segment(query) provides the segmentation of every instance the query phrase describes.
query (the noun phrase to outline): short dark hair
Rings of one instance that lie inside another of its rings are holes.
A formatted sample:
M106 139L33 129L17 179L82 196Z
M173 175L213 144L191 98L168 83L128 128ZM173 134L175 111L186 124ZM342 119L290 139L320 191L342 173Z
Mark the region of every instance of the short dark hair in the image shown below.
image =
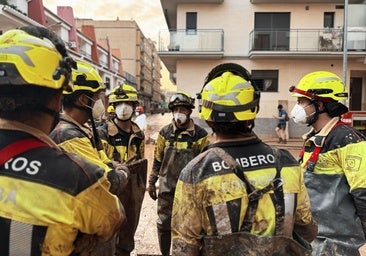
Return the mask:
M246 121L232 122L218 122L206 121L209 126L215 133L226 134L231 135L236 134L251 133L254 124L254 120L244 120Z
M11 120L20 121L28 120L41 110L45 106L49 103L50 99L59 93L62 93L62 89L57 90L45 87L33 86L27 84L25 85L5 85L1 86L0 91L0 118L3 118Z
M277 108L280 109L284 108L283 107L282 103L281 105L280 103Z

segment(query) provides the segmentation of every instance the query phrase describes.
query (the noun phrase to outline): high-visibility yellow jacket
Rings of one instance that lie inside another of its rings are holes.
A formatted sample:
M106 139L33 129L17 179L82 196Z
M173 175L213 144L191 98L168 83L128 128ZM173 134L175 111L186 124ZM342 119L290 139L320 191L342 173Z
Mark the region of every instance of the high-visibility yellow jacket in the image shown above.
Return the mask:
M40 147L31 149L14 156L0 166L0 226L1 232L0 255L70 255L74 249L74 243L79 233L93 234L99 237L102 242L111 237L124 219L122 209L117 197L108 192L109 184L104 174L103 169L72 154L66 153L59 148L47 135L22 123L0 119L0 150L19 141L29 138L45 144Z
M305 182L311 201L311 209L316 220L319 226L318 238L312 243L314 255L323 255L328 252L334 255L359 255L358 248L365 243L366 225L366 138L358 131L351 127L339 122L339 118L335 117L316 134L313 130L303 136L304 140L304 153L301 160L301 164L305 171ZM311 159L312 154L317 151L315 147L319 147L320 151L318 157L315 161Z
M158 175L164 156L164 152L166 148L170 146L179 149L185 149L190 148L196 152L202 152L204 148L208 146L209 142L208 134L204 129L197 125L191 119L189 126L183 131L178 129L173 121L169 124L163 127L159 132L154 151L154 158L152 170L152 174Z
M227 153L239 163L250 183L257 189L264 189L276 176L275 157L271 147L263 143L254 136L241 140L218 142L211 144L208 149L196 157L182 170L176 188L173 207L172 220L173 255L189 255L194 256L199 255L204 235L210 236L238 232L241 228L249 203L248 196L245 184L229 167L223 156L215 154L211 147L222 147ZM285 199L285 225L292 227L301 235L311 241L316 236L316 225L313 220L310 210L310 204L303 180L303 174L298 163L288 151L280 150L281 174ZM257 235L270 236L274 235L275 229L275 207L271 198L272 190L260 197L254 221L250 232Z
M50 138L56 142L56 144L67 152L71 152L79 155L91 162L101 167L107 172L111 170L111 166L107 165L110 161L103 150L98 151L93 140L93 135L89 127L81 125L72 118L66 114L61 114L60 120L54 130L49 134Z
M108 158L122 163L126 161L130 158L135 156L139 159L144 158L145 148L145 138L144 134L141 130L136 123L132 122L132 128L131 133L125 132L116 125L113 120L109 120L103 125L98 127L99 134L103 144L104 149Z

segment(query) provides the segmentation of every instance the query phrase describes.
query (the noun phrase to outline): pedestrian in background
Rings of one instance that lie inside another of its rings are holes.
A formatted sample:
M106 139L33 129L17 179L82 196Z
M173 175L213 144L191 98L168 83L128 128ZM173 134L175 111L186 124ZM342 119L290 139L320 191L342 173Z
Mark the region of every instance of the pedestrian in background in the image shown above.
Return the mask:
M341 115L348 112L348 108L341 102L347 99L348 95L341 78L335 74L327 71L315 71L304 76L295 87L290 88L293 97L297 97L297 103L291 111L291 115L296 123L313 127L307 134L303 135L304 145L300 155L300 162L305 172L305 182L311 201L311 210L319 226L318 236L312 243L314 256L323 255L337 255L352 256L359 255L358 248L365 244L366 226L366 162L365 158L366 150L366 138L358 131L340 121Z
M147 121L146 114L144 112L144 107L142 106L137 106L135 110L135 116L136 116L134 121L144 133L146 132L147 128Z
M47 136L58 121L63 90L72 91L71 74L72 68L76 68L76 63L68 55L63 40L51 31L41 27L30 26L5 32L0 38L0 159L0 186L1 190L0 211L0 226L1 232L0 255L87 255L94 250L97 243L109 240L124 219L123 211L117 197L108 192L109 184L103 169L73 154L65 153Z
M275 130L277 135L279 139L278 143L281 143L286 144L287 142L287 127L288 115L286 111L284 109L282 104L279 104L277 108L278 110L278 116L273 116L274 118L278 120L277 126L276 126Z
M208 145L209 141L207 132L193 121L190 116L194 107L194 99L188 94L184 92L177 92L171 96L168 106L173 115L172 122L162 128L159 132L154 151L154 160L151 175L150 173L148 184L148 190L150 197L154 200L158 199L158 207L157 211L158 215L157 228L160 250L163 256L170 256L171 238L171 215L175 189L176 184L180 172L188 162L200 153ZM159 179L159 191L157 196L156 192L156 188L155 184Z
M138 103L138 98L136 89L130 85L122 84L112 90L108 98L110 106L111 104L115 111L115 117L107 122L103 125L98 127L99 134L103 144L107 157L115 162L123 164L127 166L130 174L127 184L123 190L117 194L125 209L127 220L121 227L118 232L118 239L116 249L116 256L123 256L129 255L135 247L134 237L140 217L140 213L146 189L147 169L147 160L145 157L145 137L144 133L132 119L133 113Z
M101 101L100 94L105 88L102 79L96 70L90 64L83 62L77 61L77 69L72 69L73 91L63 91L64 96L62 101L63 111L60 118L60 121L49 135L61 148L67 152L74 153L104 169L111 184L110 189L111 193L118 195L127 183L129 174L129 169L121 164L114 164L106 155L98 133L96 129L95 117L99 120L101 114L100 107ZM97 249L93 251L93 255L99 256L106 255L104 256L114 255L115 251L115 236L111 240L106 243L101 244Z
M200 115L216 134L216 140L202 153L189 162L180 174L175 193L172 220L173 255L185 255L189 256L212 255L307 255L311 249L308 243L316 237L317 228L310 211L310 204L299 164L288 151L275 148L263 143L252 131L260 102L260 92L253 83L247 70L236 63L224 63L213 68L207 76L200 97L202 102ZM293 241L296 236L298 242Z

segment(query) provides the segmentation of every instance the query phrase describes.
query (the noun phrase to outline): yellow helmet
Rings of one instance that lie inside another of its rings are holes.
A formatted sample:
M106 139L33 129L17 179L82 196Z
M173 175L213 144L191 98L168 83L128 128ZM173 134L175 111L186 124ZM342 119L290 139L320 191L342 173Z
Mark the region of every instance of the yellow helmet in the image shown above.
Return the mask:
M168 107L171 111L176 106L185 106L191 109L195 108L194 104L195 100L194 98L193 98L187 93L180 91L176 93L175 93L171 96L169 102Z
M115 112L115 108L111 105L109 105L107 109L107 112L110 113L114 113Z
M116 103L130 101L128 102L133 102L138 103L138 101L137 90L133 87L130 85L125 84L121 84L113 89L111 93L109 95L109 103L112 104L116 105Z
M255 119L256 115L259 110L260 91L255 86L253 82L251 81L249 72L246 69L239 65L234 63L224 63L213 68L205 79L205 84L201 92L198 96L201 101L200 108L200 117L206 121L221 122L235 122Z
M343 83L341 78L335 74L327 71L316 71L310 73L306 75L301 79L296 87L294 86L290 87L290 91L293 97L304 97L308 98L312 100L317 100L327 102L334 100L339 102L348 98L348 94Z
M76 67L75 63L71 58L67 56L67 52L62 40L57 35L43 27L30 26L18 29L10 30L0 36L0 85L30 85L58 89L63 88L69 91L72 87L71 78L71 68Z
M98 72L89 64L85 62L79 61L77 63L77 69L73 69L72 72L73 88L72 92L68 91L64 91L63 93L66 94L70 94L76 91L88 91L93 93L97 92L101 90L105 90L106 88Z

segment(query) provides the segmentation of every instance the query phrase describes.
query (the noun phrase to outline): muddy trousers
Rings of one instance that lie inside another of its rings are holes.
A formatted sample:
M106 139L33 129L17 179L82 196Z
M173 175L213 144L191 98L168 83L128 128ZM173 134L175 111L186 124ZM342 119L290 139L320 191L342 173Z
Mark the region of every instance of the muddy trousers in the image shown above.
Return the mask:
M127 221L122 224L117 234L117 238L116 253L117 256L129 256L135 247L134 237L138 224L143 200L146 188L146 179L142 181L140 175L130 173L130 177L125 189L118 197L125 209Z
M162 256L169 256L170 254L171 240L171 219L172 213L173 195L169 195L169 196L166 194L158 198L158 217L157 225L158 237L160 249Z
M162 232L158 231L158 235L159 245L162 256L168 256L170 255L171 239L171 233L170 231L166 232Z

